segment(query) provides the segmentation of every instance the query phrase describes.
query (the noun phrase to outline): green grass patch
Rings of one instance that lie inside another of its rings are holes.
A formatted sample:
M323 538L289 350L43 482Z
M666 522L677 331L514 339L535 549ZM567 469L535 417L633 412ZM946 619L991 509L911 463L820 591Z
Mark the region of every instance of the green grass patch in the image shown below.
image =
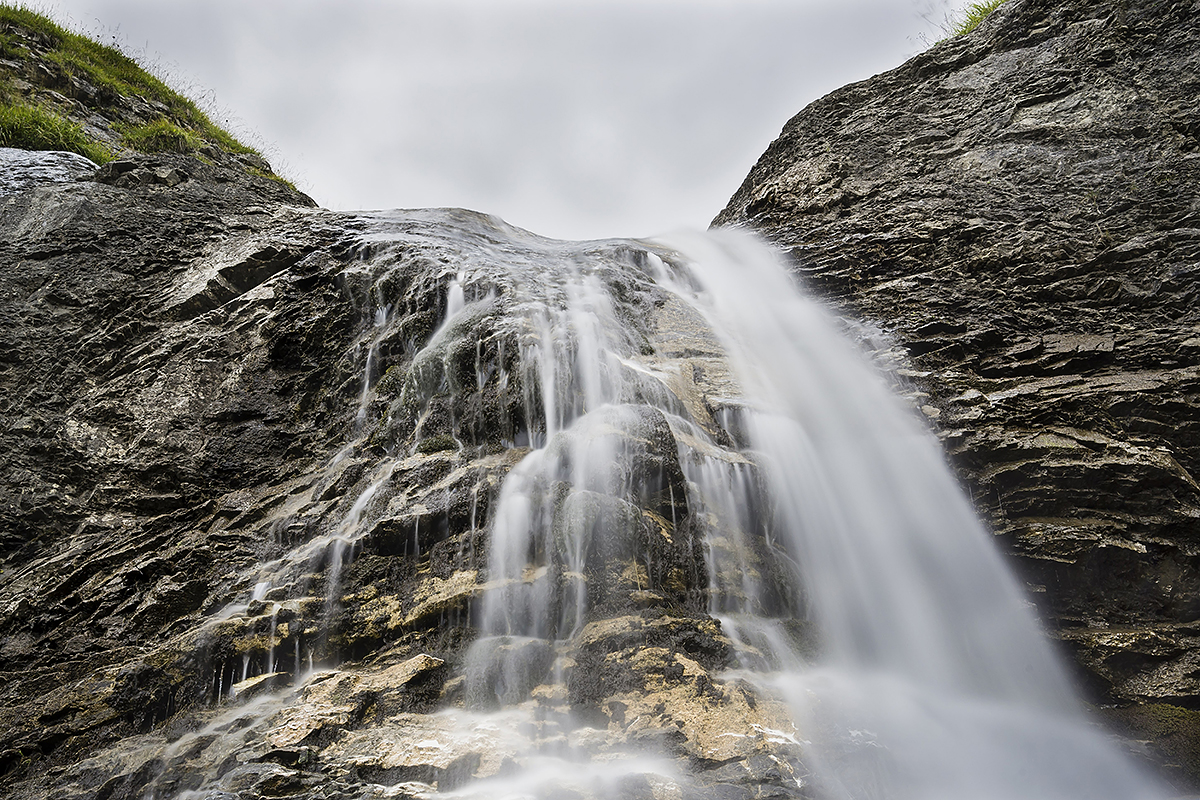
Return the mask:
M970 3L949 21L947 33L950 37L964 35L972 31L997 8L1007 0L981 0L981 2Z
M157 152L190 153L204 146L204 140L195 132L181 128L165 119L158 119L147 124L138 126L128 126L118 125L117 130L122 135L125 145L131 149L149 153Z
M299 193L299 191L293 182L281 176L267 172L255 167L246 165L244 168L249 174L272 180L285 186L294 191Z
M10 23L46 37L51 37L63 33L62 29L45 16L29 8L23 4L15 5L5 3L0 5L0 23Z
M0 107L0 146L32 150L62 150L78 153L100 164L112 160L112 154L89 138L79 126L53 113L34 106L2 103Z
M6 33L0 32L0 58L11 59L19 59L26 55L28 51L24 48L16 37Z
M218 127L192 102L143 69L136 61L119 50L63 28L44 16L23 5L0 4L0 34L8 44L0 45L10 49L19 47L11 32L15 27L31 32L48 47L46 56L65 72L91 84L99 89L95 103L110 105L116 96L129 97L140 96L164 108L163 121L185 134L184 139L172 139L163 128L144 132L143 139L163 151L172 141L185 143L194 150L194 137L199 138L231 153L258 153ZM158 125L156 121L142 127L148 128Z

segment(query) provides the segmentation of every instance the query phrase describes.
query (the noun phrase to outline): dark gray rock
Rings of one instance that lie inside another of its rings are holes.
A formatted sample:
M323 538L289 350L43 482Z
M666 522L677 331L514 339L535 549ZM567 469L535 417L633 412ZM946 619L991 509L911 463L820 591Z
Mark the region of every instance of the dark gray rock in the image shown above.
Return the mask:
M36 152L0 146L0 196L15 195L42 185L75 181L90 178L97 169L97 165L88 159L75 153L55 151Z
M465 655L476 636L473 608L487 585L488 524L504 477L545 431L522 363L521 283L558 264L588 263L621 283L620 301L636 353L670 333L637 266L647 253L632 242L564 243L540 239L481 214L451 209L356 217L322 210L275 181L185 155L114 160L84 181L42 185L0 200L0 453L0 771L13 798L143 798L147 796L363 797L378 783L405 784L413 796L514 769L514 758L536 746L618 754L653 747L686 767L694 758L735 765L748 758L786 756L800 770L796 747L761 733L729 738L728 730L782 730L786 708L720 675L730 662L730 642L704 613L708 579L673 431L664 414L634 397L595 416L595 430L556 434L548 451L558 466L545 477L556 537L582 536L588 556L580 573L555 556L545 578L561 591L587 584L586 637L571 645L497 640L495 665L518 664L531 678L518 687L488 668L466 675ZM611 439L628 458L575 487L568 463L586 435ZM475 736L476 710L497 696L538 705L538 722ZM471 304L445 324L451 279L469 270ZM735 788L715 774L702 780L704 797ZM334 543L349 529L360 535L348 550ZM766 539L748 557L767 563ZM312 667L337 668L302 680Z
M1194 665L1200 654L1194 626L1200 615L1200 366L1200 22L1193 2L1011 0L968 36L947 40L892 71L831 93L791 119L713 224L749 227L790 252L800 279L845 312L881 330L901 362L897 376L943 438L955 466L1055 629L1077 658L1093 698L1104 703L1166 702L1200 708Z
M685 788L627 775L629 796L796 796L805 774L802 748L762 733L788 726L786 708L720 671L730 664L730 641L703 612L709 580L695 543L676 447L660 413L629 403L637 422L629 491L614 501L548 472L556 522L573 530L618 527L623 535L584 570L591 602L587 623L563 653L497 640L516 659L565 670L562 683L518 687L538 724L475 730L479 684L497 694L493 675L470 684L462 666L483 585L488 522L500 483L533 439L511 308L517 263L536 270L541 247L606 268L645 256L632 242L548 243L479 214L447 209L388 217L401 249L375 248L363 218L314 209L309 199L213 154L125 158L81 181L43 184L0 199L0 741L0 772L12 797L364 797L384 782L405 797L512 770L517 749L663 754L692 775ZM1144 755L1194 777L1197 714L1168 704L1196 704L1197 600L1195 389L1200 357L1191 273L1196 265L1195 25L1185 5L1058 6L1015 0L972 37L943 44L892 73L831 95L794 120L721 219L758 227L783 244L826 296L883 330L914 402L938 423L960 469L1104 699L1148 704L1110 710L1127 735L1150 740ZM666 359L709 352L700 332L631 277L618 294L635 340ZM294 551L353 516L366 532L345 560ZM446 327L447 285L469 263L474 303ZM301 553L268 583L256 584L263 564ZM551 563L545 574L564 587L581 577ZM321 663L338 668L296 686L296 674ZM767 552L747 554L770 577ZM367 275L384 252L386 275Z
M5 275L0 295L0 449L0 668L5 674L0 767L12 778L51 753L64 760L89 749L98 738L145 730L193 701L194 687L176 697L170 664L142 661L148 647L178 633L221 593L231 565L253 556L253 545L243 537L206 538L205 531L229 510L220 497L263 481L282 481L301 473L328 448L328 432L294 421L293 408L318 393L310 379L322 366L272 359L270 337L248 325L280 298L303 295L310 307L340 293L331 281L312 278L319 265L312 254L336 238L308 199L274 181L180 156L134 158L126 174L197 175L197 180L112 186L90 180L46 184L0 199L0 260ZM169 299L197 294L189 276L209 262L247 277L238 284L238 298L250 293L267 279L252 256L270 246L311 260L251 300L225 309L242 322L223 328L217 314L203 320L181 319ZM349 318L333 314L307 339L309 359L331 355ZM220 360L229 355L241 366L263 365L266 371L234 374Z

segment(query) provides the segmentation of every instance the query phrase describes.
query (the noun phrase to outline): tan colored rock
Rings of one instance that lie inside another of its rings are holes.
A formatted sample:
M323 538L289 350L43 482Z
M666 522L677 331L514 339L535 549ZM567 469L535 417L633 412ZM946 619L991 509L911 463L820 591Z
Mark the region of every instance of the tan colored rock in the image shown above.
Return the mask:
M297 745L315 733L328 729L346 726L365 701L381 693L400 692L416 677L443 664L442 660L425 654L421 654L377 672L331 672L316 676L302 691L296 703L280 711L275 717L271 728L263 737L272 747L283 748Z
M477 583L478 574L477 570L459 570L444 579L430 574L415 587L411 600L402 598L397 594L380 594L375 586L347 599L357 604L354 615L356 633L380 638L406 628L412 628L432 619L455 612L465 612L473 600L480 595L485 587Z
M466 570L453 573L447 580L433 577L419 587L415 596L416 604L405 617L402 623L405 626L411 626L424 619L442 614L452 610L464 610L471 600L479 596L483 587L477 582L478 572L474 570Z
M252 677L234 684L230 688L231 693L238 697L250 697L272 689L286 685L291 679L290 673L282 672L271 672Z
M401 714L389 718L380 726L350 733L321 752L321 759L332 764L383 770L397 770L407 778L419 780L437 780L456 768L468 773L455 776L481 778L496 774L505 763L521 755L528 740L515 728L524 715L479 715L466 712L445 712L434 715Z
M264 741L273 748L288 748L299 744L315 733L325 729L346 726L356 708L353 704L334 705L306 703L282 709L274 719L274 726L263 735Z
M645 691L614 694L603 707L610 720L608 730L619 740L635 740L649 732L681 732L685 740L681 747L688 756L713 761L739 759L762 753L773 753L781 747L791 748L798 755L796 728L784 703L750 693L747 688L713 677L695 661L665 648L650 647L637 651L627 662L645 681ZM614 654L613 658L624 658L624 654Z

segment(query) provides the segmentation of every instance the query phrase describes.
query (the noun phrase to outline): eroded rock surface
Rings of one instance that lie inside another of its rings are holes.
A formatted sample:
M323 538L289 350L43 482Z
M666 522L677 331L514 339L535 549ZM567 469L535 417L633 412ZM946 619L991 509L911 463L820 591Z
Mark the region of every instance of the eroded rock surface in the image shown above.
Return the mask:
M98 166L85 157L72 153L55 151L47 152L36 152L0 146L0 196L13 195L47 184L80 180L90 180L95 174Z
M710 581L697 528L708 511L691 505L679 444L720 433L708 396L729 396L732 383L709 334L638 274L651 255L631 241L569 244L540 239L473 212L450 210L355 216L322 211L278 183L184 155L122 159L72 181L27 170L25 188L0 200L0 262L4 263L0 539L0 764L10 796L23 798L270 797L425 797L476 782L545 779L587 797L803 797L806 776L798 734L781 704L727 671L736 664L731 641L705 612ZM643 363L613 361L629 391L569 430L547 430L548 403L579 415L572 392L538 393L538 365L524 356L540 334L530 331L547 253L613 281L620 345ZM576 540L583 561L552 554L511 577L488 570L489 533L503 481L537 440L548 467L532 476L545 503L550 541ZM492 636L470 662L483 596L541 586L576 603L554 601L552 637ZM639 396L645 372L652 372L699 427L687 427ZM771 575L765 539L738 554L744 568ZM572 465L594 446L620 456L582 473Z
M945 442L956 467L1062 639L1076 657L1093 698L1102 703L1200 705L1194 669L1200 580L1200 253L1200 20L1195 2L1060 2L1011 0L968 36L945 41L890 72L831 93L791 119L714 224L751 227L788 251L802 280L844 311L878 328L903 383Z
M759 479L752 455L737 451L737 387L702 321L636 276L651 256L638 242L550 243L473 212L445 210L372 217L325 212L280 184L218 161L168 155L123 159L71 181L32 179L0 201L0 453L0 771L13 798L104 798L424 797L473 785L479 796L535 789L520 781L544 776L563 797L812 797L804 737L780 702L738 676L731 634L708 615L713 593L736 609L744 576L770 589L759 603L792 607L777 552L717 531L708 553L728 553L739 575L711 575L696 529L722 525L719 504L694 503L680 449L712 456L752 487ZM1186 3L1095 5L1012 0L973 36L940 45L896 71L829 96L794 119L719 220L757 227L789 250L814 286L860 317L914 401L939 428L960 470L1103 700L1150 760L1195 776L1197 669L1195 388L1200 362L1191 274L1197 266L1195 15ZM572 393L539 397L522 353L538 338L514 323L543 276L491 268L549 251L606 275L625 341L608 378L633 388L573 432L538 428L548 403L580 404ZM503 482L539 440L547 468L528 472L549 516L537 563L504 576L488 569L489 536ZM478 631L485 597L554 588L553 640ZM625 458L588 474L572 470L572 459L595 444ZM638 392L666 386L682 424ZM567 540L587 557L572 565L556 547ZM811 645L799 622L782 634Z

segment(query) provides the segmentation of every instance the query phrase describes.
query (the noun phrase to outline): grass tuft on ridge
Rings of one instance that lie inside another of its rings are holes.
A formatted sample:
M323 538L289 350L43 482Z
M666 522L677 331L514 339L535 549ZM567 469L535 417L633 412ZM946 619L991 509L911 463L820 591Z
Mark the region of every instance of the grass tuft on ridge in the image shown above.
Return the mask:
M107 149L87 136L80 126L51 112L31 105L0 103L0 146L32 150L58 150L74 152L84 156L99 164L109 161L113 156Z
M186 146L188 152L209 143L231 154L259 154L217 126L190 100L171 89L162 81L145 70L132 58L117 49L66 29L22 3L0 3L0 55L18 59L28 52L15 34L23 30L34 37L48 60L58 66L65 75L76 77L96 88L96 96L88 98L88 104L101 109L118 104L122 98L141 97L163 112L161 118L143 125L118 127L128 148L148 152L177 151Z
M948 30L948 37L964 35L972 31L986 18L1007 0L982 0L971 3L959 12L955 19L950 20Z
M204 140L194 132L181 128L167 120L160 118L149 123L137 126L118 125L117 129L122 135L124 142L132 149L149 153L157 152L192 153L205 145Z

